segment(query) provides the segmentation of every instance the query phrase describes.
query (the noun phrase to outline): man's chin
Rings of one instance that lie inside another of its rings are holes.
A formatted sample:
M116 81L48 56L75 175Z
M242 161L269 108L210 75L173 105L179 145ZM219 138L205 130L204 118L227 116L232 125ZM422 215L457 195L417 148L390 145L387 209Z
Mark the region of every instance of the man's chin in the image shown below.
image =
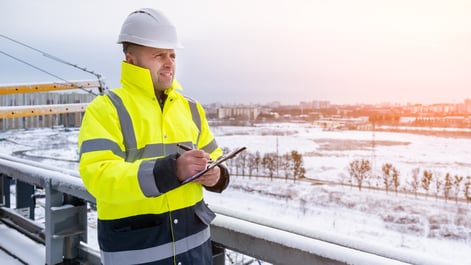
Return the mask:
M172 83L168 84L164 84L160 83L158 84L154 84L154 89L158 91L164 91L170 88Z

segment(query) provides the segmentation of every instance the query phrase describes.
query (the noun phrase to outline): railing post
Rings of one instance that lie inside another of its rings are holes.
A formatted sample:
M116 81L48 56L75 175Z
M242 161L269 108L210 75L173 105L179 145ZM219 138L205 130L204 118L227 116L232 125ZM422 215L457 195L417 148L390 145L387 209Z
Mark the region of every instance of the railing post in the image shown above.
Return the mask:
M213 265L225 265L225 250L224 246L214 242L212 242L212 257Z
M62 197L62 193L52 189L51 180L47 180L45 183L46 198L45 219L46 219L45 226L46 252L46 265L52 265L63 262L63 238L58 238L54 236L54 224L52 208L55 207L61 206L63 201Z
M35 187L33 185L17 180L16 187L16 211L21 215L32 220L34 220L34 214L35 204L34 191Z
M72 260L79 257L80 241L87 242L87 206L85 201L67 194L62 193L53 189L50 179L46 184L46 222L45 226L46 234L46 264L51 265Z
M87 216L87 203L83 200L72 196L68 194L64 194L64 204L70 205L74 206L68 212L68 216L69 220L66 221L69 229L63 233L64 239L64 260L71 260L79 257L79 250L81 241L87 244L87 225L88 221Z
M0 205L10 208L10 188L11 178L4 174L0 173Z

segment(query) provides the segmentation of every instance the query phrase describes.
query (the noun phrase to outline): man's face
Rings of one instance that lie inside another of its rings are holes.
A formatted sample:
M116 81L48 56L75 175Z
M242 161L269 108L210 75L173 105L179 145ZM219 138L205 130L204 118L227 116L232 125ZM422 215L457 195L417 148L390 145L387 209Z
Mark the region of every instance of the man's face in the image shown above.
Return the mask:
M154 87L154 90L162 91L170 87L174 78L175 72L175 63L176 55L174 49L162 49L143 46L135 45L130 45L126 53L126 60L127 62L150 70L151 75Z

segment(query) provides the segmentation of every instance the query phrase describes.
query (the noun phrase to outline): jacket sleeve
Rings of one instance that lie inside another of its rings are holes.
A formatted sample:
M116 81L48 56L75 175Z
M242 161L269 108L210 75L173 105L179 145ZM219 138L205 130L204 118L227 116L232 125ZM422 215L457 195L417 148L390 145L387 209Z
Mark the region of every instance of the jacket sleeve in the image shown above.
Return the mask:
M158 189L155 183L152 172L156 160L150 161L137 160L134 162L125 162L126 155L119 120L116 110L110 101L107 96L99 96L92 101L88 106L85 113L79 133L78 142L80 153L79 171L83 182L88 191L98 200L116 203L123 203L135 201L147 197L145 193L153 192L158 195Z
M217 184L211 187L205 186L205 189L209 191L216 192L220 193L227 188L230 179L228 170L225 166L221 165L219 165L220 171L220 178L217 183Z
M179 155L177 154L173 154L168 156L161 159L157 159L154 164L153 173L156 185L158 189L161 193L167 192L180 186L181 184L176 175L176 160Z

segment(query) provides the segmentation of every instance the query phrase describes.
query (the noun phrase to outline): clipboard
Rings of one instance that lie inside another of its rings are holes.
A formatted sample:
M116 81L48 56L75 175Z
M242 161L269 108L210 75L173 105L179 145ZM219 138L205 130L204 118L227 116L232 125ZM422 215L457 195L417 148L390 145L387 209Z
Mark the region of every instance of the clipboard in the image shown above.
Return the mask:
M181 183L182 185L192 181L196 179L204 174L213 168L228 160L229 159L233 158L240 153L246 149L245 145L241 147L239 147L224 155L223 155L213 162L208 165L205 169L186 179Z

